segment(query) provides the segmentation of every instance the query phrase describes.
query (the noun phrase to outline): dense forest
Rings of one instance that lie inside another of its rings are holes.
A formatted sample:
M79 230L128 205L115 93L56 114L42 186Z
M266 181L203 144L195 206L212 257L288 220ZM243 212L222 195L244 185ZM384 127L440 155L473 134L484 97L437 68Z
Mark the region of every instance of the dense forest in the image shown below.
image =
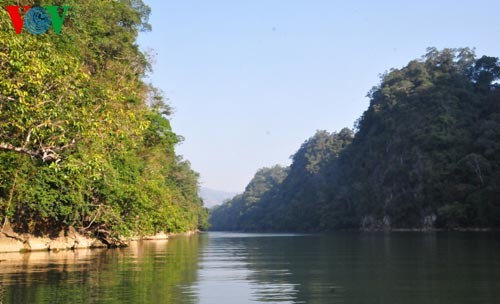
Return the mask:
M319 131L304 143L295 154L290 168L276 167L259 170L243 193L212 210L210 220L213 230L266 231L321 231L339 229L415 229L500 228L500 62L498 58L485 56L478 58L472 49L430 49L421 60L413 60L401 69L393 69L381 76L381 83L369 92L370 105L355 125L354 131L347 129L332 133Z
M160 91L143 81L151 68L149 56L141 51L136 42L139 33L150 29L148 22L149 8L140 0L101 1L82 0L36 1L38 5L70 5L60 35L54 33L52 28L44 35L34 35L25 30L19 35L15 32L6 9L0 10L0 217L3 226L9 223L16 231L38 233L72 226L90 235L97 233L112 235L148 235L159 231L174 232L193 230L206 224L208 215L198 195L198 175L190 168L190 164L175 153L175 146L183 139L172 131L168 117L172 110L164 101ZM12 1L0 0L1 6L14 5ZM18 5L33 5L27 1L14 1Z

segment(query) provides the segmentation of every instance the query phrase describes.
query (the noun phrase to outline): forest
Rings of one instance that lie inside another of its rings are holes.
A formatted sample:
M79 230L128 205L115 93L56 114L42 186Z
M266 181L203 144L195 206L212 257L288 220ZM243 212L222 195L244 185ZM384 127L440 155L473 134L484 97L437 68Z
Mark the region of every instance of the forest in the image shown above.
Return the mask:
M381 76L381 82L368 93L370 105L356 123L353 130L346 128L338 132L319 131L306 141L293 156L290 167L277 166L259 170L243 192L211 211L210 220L212 230L257 231L302 231L309 232L345 229L380 230L403 229L471 229L500 228L500 62L498 58L486 56L478 57L471 48L443 49L429 48L422 58L411 61L404 68L390 70Z
M208 213L198 195L198 174L192 170L189 163L176 154L175 147L183 138L172 131L169 120L172 110L163 97L161 91L146 82L146 77L151 70L151 56L140 50L136 41L139 32L151 30L147 20L151 9L140 0L112 1L68 0L64 1L36 1L37 5L69 6L61 33L55 34L52 28L44 35L33 35L25 29L19 35L15 32L6 9L0 10L0 134L0 217L2 228L9 224L16 232L42 234L55 230L72 227L88 235L102 234L110 236L149 235L159 232L180 232L194 230L206 226ZM0 0L1 6L13 5L12 1ZM17 1L17 5L33 5L27 1Z
M68 6L63 25L42 35L31 34L25 29L17 34L6 9L0 12L0 130L0 226L8 225L20 232L41 234L57 229L73 227L89 236L98 233L115 236L147 235L159 232L179 232L208 228L208 212L199 196L198 175L174 149L183 139L173 131L170 124L172 110L160 91L146 81L153 58L138 47L137 38L140 33L152 29L147 20L151 9L140 0L114 1L38 1L37 5ZM435 229L498 228L500 224L500 63L497 57L479 56L470 48L444 49L429 48L423 57L382 75L380 83L369 92L370 105L352 128L345 128L337 132L319 131L303 143L292 159L291 165L260 169L243 192L212 211L209 219L213 230L262 231L325 231L339 229ZM2 7L13 4L0 0Z

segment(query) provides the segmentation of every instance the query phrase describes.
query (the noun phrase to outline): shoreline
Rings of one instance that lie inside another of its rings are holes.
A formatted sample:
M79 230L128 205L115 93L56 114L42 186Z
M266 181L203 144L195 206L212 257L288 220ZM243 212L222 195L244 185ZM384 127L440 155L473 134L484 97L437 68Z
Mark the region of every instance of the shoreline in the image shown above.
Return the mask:
M110 239L98 238L86 236L76 231L73 227L69 227L68 231L62 231L56 236L36 236L32 234L19 234L13 231L8 224L4 229L0 231L0 253L15 253L42 252L46 251L50 252L69 251L84 249L113 248L128 247L131 242L146 241L169 240L170 238L192 236L201 232L198 230L176 233L170 233L160 232L155 235L147 236L121 237L117 239Z
M370 233L378 233L383 232L388 233L417 232L422 233L445 232L475 232L479 233L488 232L500 232L500 228L455 228L451 229L435 228L430 229L414 228L394 228L392 229L343 229L323 231L251 231L239 230L235 231L225 230L209 230L206 232L216 232L239 233L248 233L271 234L326 234L338 232L347 232Z
M132 242L145 241L152 241L167 240L178 237L186 237L202 233L201 231L197 230L175 233L168 233L160 232L155 235L147 236L122 237L118 239L101 239L82 235L70 227L69 231L65 233L61 232L58 237L40 236L35 236L31 234L18 234L14 232L8 226L0 231L0 253L10 253L47 252L71 251L83 249L102 249L128 247ZM458 232L471 232L475 233L494 232L500 232L500 229L486 228L468 228L442 229L396 228L394 229L345 229L337 231L344 232L375 233L385 232L383 233L415 233ZM278 232L267 231L263 232L251 231L209 231L204 232L226 232L249 233L320 233L333 233L336 231L296 232L286 232L282 231Z

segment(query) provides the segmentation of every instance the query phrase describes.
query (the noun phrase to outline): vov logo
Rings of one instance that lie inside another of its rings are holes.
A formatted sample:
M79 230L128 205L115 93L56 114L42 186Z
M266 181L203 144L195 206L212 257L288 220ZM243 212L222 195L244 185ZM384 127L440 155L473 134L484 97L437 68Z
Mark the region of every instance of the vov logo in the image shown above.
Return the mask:
M37 35L46 33L52 25L53 29L56 34L60 34L65 19L70 6L29 6L7 6L6 8L10 16L14 29L17 34L21 34L23 26L31 33ZM21 15L21 7L24 11L24 19ZM58 13L62 7L62 14Z

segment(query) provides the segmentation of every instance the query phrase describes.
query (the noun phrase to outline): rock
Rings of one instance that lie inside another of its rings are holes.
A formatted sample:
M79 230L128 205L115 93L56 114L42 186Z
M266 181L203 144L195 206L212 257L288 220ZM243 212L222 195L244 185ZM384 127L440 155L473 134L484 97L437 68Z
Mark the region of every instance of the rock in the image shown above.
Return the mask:
M15 239L23 243L25 242L25 239L20 235L14 232L8 220L6 220L1 231L2 234L6 237L10 238Z
M201 233L200 232L199 230L191 230L193 231L189 231L180 233L169 233L168 236L171 237L178 237L191 236L197 234Z
M108 248L112 248L127 247L128 245L126 241L117 238L105 237L107 238L102 237L104 238L100 238L100 241L105 244L106 244Z
M91 243L89 247L85 247L88 248L107 248L107 245L102 242L102 241L97 239L93 239L92 241L91 239Z
M361 229L364 231L387 231L391 230L391 220L390 216L386 215L381 219L376 217L372 215L368 215L363 218L361 225Z
M386 215L383 218L383 229L386 230L390 230L391 228L391 220L390 216Z
M425 215L422 220L422 229L425 230L431 230L434 228L436 220L437 220L437 215L435 214L427 214L429 215Z
M25 246L24 243L18 240L11 238L5 237L1 236L3 237L0 237L0 252L19 252L25 250Z
M27 249L31 251L48 251L50 247L50 244L52 240L50 238L40 237L36 237L30 236L27 240Z
M69 250L74 249L75 245L75 241L70 239L71 238L58 238L54 240L52 240L49 244L49 250L59 251L62 250Z
M85 236L79 233L72 227L60 231L56 237L51 237L47 236L37 237L31 234L20 235L14 232L10 226L11 225L5 225L5 229L0 234L0 252L40 251L51 251L55 252L75 249L98 248L108 247L109 246L98 239ZM108 245L110 246L115 247L122 247L127 245L119 240L115 240Z
M169 235L168 235L161 231L162 232L160 232L153 236L145 236L141 238L144 240L167 240L169 237Z
M91 248L93 243L95 240L78 234L76 236L75 234L74 249L85 248Z

